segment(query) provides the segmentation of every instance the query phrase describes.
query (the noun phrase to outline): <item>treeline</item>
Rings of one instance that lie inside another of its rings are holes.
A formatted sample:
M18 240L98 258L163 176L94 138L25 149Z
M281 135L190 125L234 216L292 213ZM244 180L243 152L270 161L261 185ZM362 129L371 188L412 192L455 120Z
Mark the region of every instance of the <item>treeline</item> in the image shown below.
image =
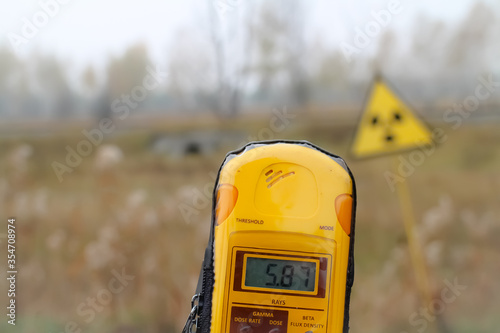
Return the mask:
M281 1L256 5L241 4L239 10L207 4L207 16L196 25L176 34L164 63L153 63L144 44L133 45L122 55L108 59L104 70L90 65L80 73L75 73L67 63L50 54L33 53L26 57L19 57L6 45L0 46L0 117L4 119L36 118L57 119L100 117L111 113L113 102L122 101L134 93L141 98L133 100L136 109L142 112L213 112L222 117L233 116L243 111L282 105L305 107L313 105L337 107L357 105L363 100L367 84L376 72L381 73L395 83L413 102L428 105L450 104L473 93L479 75L493 75L499 82L500 22L497 12L487 4L478 2L461 22L452 24L421 15L416 17L411 34L397 33L377 15L373 17L380 27L370 44L359 46L360 36L366 27L353 27L351 39L335 45L327 44L325 35L319 34L311 38L307 2L299 0ZM161 82L143 96L139 87L152 70L166 72ZM355 51L346 52L345 44L353 46ZM493 97L487 103L498 103L498 97Z

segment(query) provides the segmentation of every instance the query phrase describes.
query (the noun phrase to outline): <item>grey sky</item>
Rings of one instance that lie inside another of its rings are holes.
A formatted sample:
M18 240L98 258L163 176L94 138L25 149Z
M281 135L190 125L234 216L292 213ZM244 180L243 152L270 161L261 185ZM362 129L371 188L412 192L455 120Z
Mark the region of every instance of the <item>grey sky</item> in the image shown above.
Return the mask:
M167 48L172 45L173 36L183 29L193 29L201 31L202 27L198 21L203 17L208 1L200 0L180 0L176 1L140 0L125 1L121 0L67 0L68 4L60 5L59 12L17 53L22 54L34 50L54 53L78 67L91 63L102 65L110 55L119 54L132 44L141 41L147 45L153 60L162 63L167 56ZM355 26L362 28L372 19L369 12L386 8L390 0L382 0L370 1L366 0L346 1L317 0L306 2L310 28L309 34L321 36L333 48L343 41L351 41ZM463 18L476 0L421 0L417 1L401 0L402 13L394 17L390 27L402 33L415 25L415 19L424 12L427 16L441 19L451 24ZM40 0L10 1L2 0L3 4L0 14L0 44L10 44L7 38L8 32L20 34L23 16L30 19L41 9L40 2L48 2L57 0ZM231 3L237 3L242 0L221 0ZM494 0L484 1L493 4ZM500 9L499 5L495 4L496 8Z

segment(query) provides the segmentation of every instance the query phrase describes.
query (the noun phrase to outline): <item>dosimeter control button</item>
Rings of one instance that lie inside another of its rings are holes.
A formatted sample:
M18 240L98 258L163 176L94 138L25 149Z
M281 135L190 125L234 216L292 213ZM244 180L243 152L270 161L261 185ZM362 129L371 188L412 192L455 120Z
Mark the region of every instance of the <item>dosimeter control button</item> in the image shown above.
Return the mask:
M288 317L288 311L268 309L251 308L243 307L232 307L231 316L230 333L244 333L259 332L282 333L287 333Z

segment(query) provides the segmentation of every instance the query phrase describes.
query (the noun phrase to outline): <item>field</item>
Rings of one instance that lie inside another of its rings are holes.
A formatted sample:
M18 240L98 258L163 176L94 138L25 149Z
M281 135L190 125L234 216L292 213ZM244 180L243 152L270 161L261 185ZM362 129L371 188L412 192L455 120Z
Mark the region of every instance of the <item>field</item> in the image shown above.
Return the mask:
M159 122L152 131L138 128L114 133L105 139L105 144L119 147L123 154L103 166L99 165L99 147L59 182L51 165L55 161L64 162L67 145L74 148L83 137L80 131L61 130L51 135L26 135L0 138L0 234L6 231L6 219L11 216L16 217L18 274L17 324L14 330L7 324L3 313L0 331L19 332L63 332L68 329L91 333L179 332L189 311L189 303L196 284L209 226L211 198L206 195L214 182L213 176L227 151L236 148L241 142L223 143L207 156L195 149L180 157L152 151L152 142L162 133L181 134L200 130L201 124L176 126ZM500 242L500 128L498 124L467 124L455 130L440 123L447 136L445 142L430 152L405 180L411 192L419 242L425 253L434 302L422 305L419 301L397 195L385 180L385 171L394 171L394 161L401 157L408 161L410 153L359 161L349 158L348 151L353 131L352 124L311 117L308 121L298 119L280 133L273 133L274 138L305 139L346 158L356 178L358 193L356 241L356 277L351 302L351 332L426 332L489 333L498 332L500 304ZM224 131L228 129L255 137L270 124L266 118L251 122L243 120L221 123L215 130ZM0 238L2 268L0 274L1 304L6 304L6 284L4 264L6 257L6 238ZM124 275L119 292L110 283L119 274ZM467 287L452 288L453 283Z

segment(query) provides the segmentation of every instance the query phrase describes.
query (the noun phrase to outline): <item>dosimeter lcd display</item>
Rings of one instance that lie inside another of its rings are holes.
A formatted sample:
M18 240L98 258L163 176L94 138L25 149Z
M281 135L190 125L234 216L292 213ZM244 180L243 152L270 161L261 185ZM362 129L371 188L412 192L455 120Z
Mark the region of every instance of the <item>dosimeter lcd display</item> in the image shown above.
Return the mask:
M316 284L316 277L317 263L313 261L286 260L274 258L251 257L249 255L246 259L245 279L244 283L246 287L251 287L289 290L314 292Z

